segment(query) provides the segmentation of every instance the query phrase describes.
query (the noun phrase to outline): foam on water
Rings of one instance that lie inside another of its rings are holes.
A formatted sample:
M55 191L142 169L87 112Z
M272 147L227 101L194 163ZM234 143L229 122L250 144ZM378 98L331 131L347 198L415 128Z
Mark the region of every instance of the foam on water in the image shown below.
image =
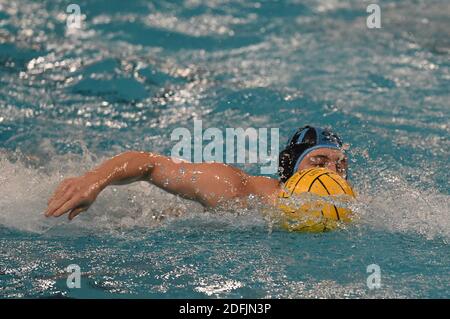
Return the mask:
M364 222L376 227L388 230L394 232L414 232L428 239L443 238L448 244L450 237L450 196L442 194L435 190L420 190L410 183L406 182L402 176L396 172L390 172L384 171L377 180L373 181L371 185L365 189L361 189L359 196L359 201L355 210Z

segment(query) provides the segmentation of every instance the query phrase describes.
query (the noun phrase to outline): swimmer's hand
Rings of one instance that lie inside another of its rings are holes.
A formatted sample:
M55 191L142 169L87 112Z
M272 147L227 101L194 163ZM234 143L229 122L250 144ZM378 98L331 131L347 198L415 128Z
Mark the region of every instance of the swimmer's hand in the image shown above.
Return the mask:
M66 213L69 213L68 219L71 220L82 212L87 210L95 200L103 188L100 178L95 174L89 173L83 176L73 178L69 178L60 183L53 195L48 202L48 207L45 213L45 217L58 217Z
M136 181L147 179L150 164L149 160L150 156L140 152L126 152L106 161L96 168L79 177L69 178L60 183L53 195L48 202L48 207L45 213L47 217L51 216L56 217L69 213L69 220L71 220L82 212L87 210L96 199L100 192L109 185L116 184L114 185L127 184Z

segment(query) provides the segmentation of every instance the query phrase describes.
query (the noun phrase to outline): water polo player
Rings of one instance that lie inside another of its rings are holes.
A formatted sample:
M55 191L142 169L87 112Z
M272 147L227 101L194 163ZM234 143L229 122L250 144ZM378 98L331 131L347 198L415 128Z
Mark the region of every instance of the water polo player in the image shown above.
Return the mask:
M126 184L138 181L147 181L173 194L179 195L184 198L197 201L207 207L213 207L233 199L244 199L251 195L257 196L267 203L273 203L282 190L286 181L297 172L308 168L323 167L335 172L337 177L343 180L347 178L347 157L342 148L342 141L338 136L328 129L306 126L296 131L290 139L285 149L279 155L279 170L280 180L261 176L252 176L233 166L221 163L193 163L181 161L174 161L169 157L153 153L129 151L116 156L81 176L67 179L60 184L49 201L45 215L57 217L69 212L70 220L82 212L87 210L103 189L110 185Z

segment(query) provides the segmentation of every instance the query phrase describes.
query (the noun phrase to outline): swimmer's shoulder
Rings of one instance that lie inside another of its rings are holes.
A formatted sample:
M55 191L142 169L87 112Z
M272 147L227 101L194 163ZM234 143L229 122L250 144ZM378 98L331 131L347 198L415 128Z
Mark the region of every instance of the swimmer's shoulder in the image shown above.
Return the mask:
M247 181L247 186L246 186L248 194L252 194L264 198L272 198L277 195L280 190L280 182L276 179L264 176L248 176Z
M280 187L279 181L276 179L264 176L260 176L250 175L236 167L228 164L216 162L203 162L205 163L192 164L195 170L202 171L203 178L209 180L212 176L222 180L226 183L230 183L236 191L236 196L241 197L239 196L255 195L261 197L271 197L275 194L278 194Z

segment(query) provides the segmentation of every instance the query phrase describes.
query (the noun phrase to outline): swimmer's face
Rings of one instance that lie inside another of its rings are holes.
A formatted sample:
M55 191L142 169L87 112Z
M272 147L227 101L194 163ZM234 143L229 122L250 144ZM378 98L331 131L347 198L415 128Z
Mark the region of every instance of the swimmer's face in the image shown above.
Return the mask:
M312 151L306 155L299 165L298 171L310 168L318 167L322 167L327 168L338 173L341 177L346 178L346 173L348 166L347 160L347 156L343 152L339 150L326 148L319 148Z

